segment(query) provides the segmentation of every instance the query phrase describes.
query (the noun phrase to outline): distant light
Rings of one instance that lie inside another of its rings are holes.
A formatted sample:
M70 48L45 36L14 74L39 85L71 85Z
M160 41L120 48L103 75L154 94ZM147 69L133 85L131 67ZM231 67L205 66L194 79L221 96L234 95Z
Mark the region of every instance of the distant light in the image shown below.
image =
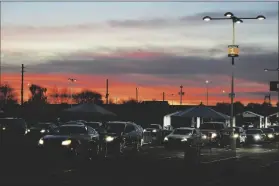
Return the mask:
M209 80L207 80L204 82L208 84L209 82Z
M225 93L225 90L221 91L224 93Z
M206 16L202 18L204 19L202 20L206 21L210 21L212 18L208 16Z
M267 70L269 69L264 69L265 72L269 71Z
M229 17L233 17L233 13L229 12L228 12L224 14L224 16Z
M267 18L265 16L261 15L257 16L257 19L260 20L265 20Z

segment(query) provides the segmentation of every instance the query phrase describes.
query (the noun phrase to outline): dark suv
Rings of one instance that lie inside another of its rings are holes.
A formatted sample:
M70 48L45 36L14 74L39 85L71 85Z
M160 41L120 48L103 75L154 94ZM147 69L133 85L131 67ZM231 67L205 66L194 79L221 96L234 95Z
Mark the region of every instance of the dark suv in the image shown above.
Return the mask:
M136 152L140 151L142 145L143 139L143 130L136 124L132 122L112 121L111 122L107 122L105 125L106 131L105 144L106 142L106 154L111 153L111 152L120 155L124 154L127 150L131 150Z
M201 123L200 130L203 135L207 136L207 139L209 139L210 143L215 145L218 146L225 146L229 139L230 134L228 134L226 135L224 131L228 128L226 124L222 122L206 122L202 124Z
M19 118L0 118L0 145L13 144L17 144L19 145L23 143L25 138L24 137L27 132L27 125L25 121L23 119Z

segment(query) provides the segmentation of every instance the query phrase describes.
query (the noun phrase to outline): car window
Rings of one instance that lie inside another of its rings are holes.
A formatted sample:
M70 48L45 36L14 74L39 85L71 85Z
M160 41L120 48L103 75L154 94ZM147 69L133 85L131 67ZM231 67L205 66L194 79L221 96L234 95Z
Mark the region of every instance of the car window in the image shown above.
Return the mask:
M131 132L135 130L135 127L132 125L130 125L128 124L125 129L125 133L127 133Z
M87 127L88 129L89 134L96 134L97 133L93 128L89 127Z

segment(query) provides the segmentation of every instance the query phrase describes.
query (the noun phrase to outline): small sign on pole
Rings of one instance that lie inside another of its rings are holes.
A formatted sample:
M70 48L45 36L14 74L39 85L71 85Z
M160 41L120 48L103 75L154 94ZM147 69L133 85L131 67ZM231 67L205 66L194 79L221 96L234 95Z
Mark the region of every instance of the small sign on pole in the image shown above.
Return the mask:
M270 91L279 91L279 81L270 81Z
M228 45L228 57L238 57L239 55L239 45Z

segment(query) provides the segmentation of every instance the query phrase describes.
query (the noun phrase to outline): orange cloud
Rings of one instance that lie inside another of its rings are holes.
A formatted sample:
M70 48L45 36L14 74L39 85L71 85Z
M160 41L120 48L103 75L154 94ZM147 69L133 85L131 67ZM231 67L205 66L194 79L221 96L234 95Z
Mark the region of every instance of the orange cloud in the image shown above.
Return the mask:
M48 88L49 95L55 86L60 90L72 87L73 94L84 89L90 89L99 92L104 96L106 92L106 79L109 79L109 90L110 98L114 100L122 100L136 98L136 87L138 87L138 92L139 100L163 100L163 92L165 92L165 100L172 104L180 104L180 96L178 95L179 89L179 85L159 85L155 86L139 85L122 81L117 76L108 76L102 75L98 76L94 75L66 74L34 74L26 73L24 80L24 99L27 100L30 95L28 88L28 84L36 84ZM206 103L206 87L186 86L184 88L185 95L183 97L183 104L198 104L201 102ZM212 105L217 103L215 102L229 102L228 92L230 91L228 84L225 88L220 86L216 87L209 87L209 104ZM20 95L21 77L19 73L17 74L7 73L9 74L2 74L2 83L8 83L14 88L18 95ZM240 96L236 93L236 101L240 101L245 104L253 102L263 103L263 97L249 96ZM265 87L260 86L252 87L240 87L236 86L236 92L259 92L265 90ZM77 79L77 82L71 85L69 84L68 79L69 77ZM239 80L235 82L248 84L250 83L243 80ZM226 91L226 93L222 93L222 89Z

